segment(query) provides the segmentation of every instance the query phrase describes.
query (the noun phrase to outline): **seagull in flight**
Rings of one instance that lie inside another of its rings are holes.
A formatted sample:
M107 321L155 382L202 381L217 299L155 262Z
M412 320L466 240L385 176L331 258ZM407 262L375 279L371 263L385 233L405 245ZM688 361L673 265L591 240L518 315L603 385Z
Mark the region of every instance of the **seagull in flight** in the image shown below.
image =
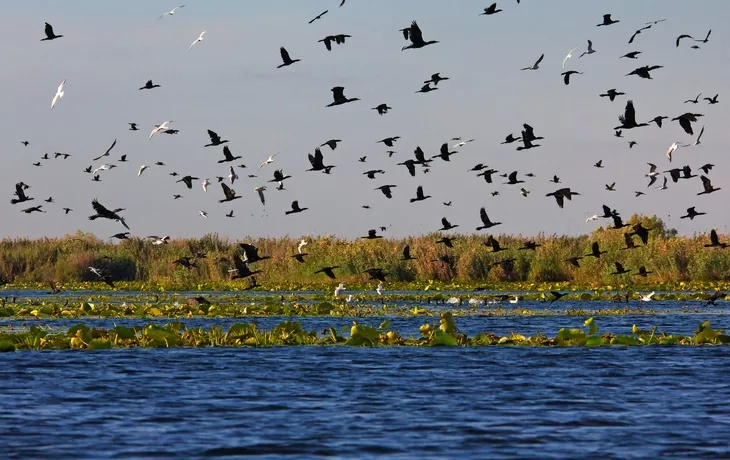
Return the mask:
M117 140L115 139L109 148L104 153L97 157L92 160L92 161L96 161L105 156L109 156L111 150L115 147ZM126 160L126 155L123 155L124 159Z
M64 93L64 87L66 80L65 78L58 87L56 92L52 100L51 109L52 110L59 99L63 97Z
M274 153L266 160L263 162L261 164L258 169L259 170L260 170L266 165L274 162L274 157L279 153Z
M152 131L148 139L150 139L157 133L168 129L168 124L173 121L165 121L161 124L156 126Z
M544 57L544 52L533 65L528 67L523 68L520 70L537 70L539 69L539 65L543 59Z
M206 191L207 193L207 186L211 184L210 183L209 179L204 179L201 183L203 189L205 193Z
M675 151L679 148L679 144L676 142L674 142L669 148L666 152L666 155L671 163L672 160L672 156Z
M174 15L176 11L177 10L185 6L184 4L177 7L176 7L169 11L164 13L158 17L158 20L162 18L167 15Z
M207 31L203 31L195 41L190 45L189 50L191 50L193 46L204 39L204 35L206 32Z
M572 56L572 52L579 48L578 47L574 47L576 48L571 49L567 55L565 57L563 61L562 66L563 70L565 68L565 64L569 58L570 59Z
M584 56L584 55L596 53L592 46L592 42L591 40L587 40L588 44L588 46L587 50L580 55L579 58Z
M255 192L257 192L259 197L262 204L263 205L265 206L265 197L263 192L267 189L266 186L259 186L254 189Z
M146 165L141 165L138 171L138 178L147 168L148 170L148 166Z
M308 243L306 239L302 239L299 243L297 247L297 250L299 254L302 254L302 250Z
M200 215L205 218L207 219L208 217L207 213L205 211L201 210L199 210L199 215Z

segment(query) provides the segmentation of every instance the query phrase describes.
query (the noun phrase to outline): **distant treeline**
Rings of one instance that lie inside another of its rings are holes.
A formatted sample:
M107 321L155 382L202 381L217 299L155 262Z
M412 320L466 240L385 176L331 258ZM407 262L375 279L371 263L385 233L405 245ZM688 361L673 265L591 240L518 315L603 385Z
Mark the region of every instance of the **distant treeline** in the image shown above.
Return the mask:
M581 285L612 284L634 280L646 284L679 281L717 281L730 279L730 249L703 247L711 241L708 234L687 237L677 236L675 230L668 230L660 219L633 216L626 222L632 225L639 222L651 229L646 246L635 236L636 249L626 249L623 233L631 233L631 226L621 229L610 228L610 220L589 235L576 236L540 235L534 238L492 234L506 250L495 253L484 244L489 234L432 234L400 239L383 238L350 240L331 237L305 237L309 243L302 249L306 255L302 264L294 258L300 238L258 238L231 240L212 234L197 238L170 240L169 244L153 245L146 239L134 238L117 242L99 240L94 235L81 233L61 238L24 239L3 239L0 243L0 279L20 283L55 281L65 283L97 280L88 267L102 268L114 281L168 282L178 285L193 286L197 283L229 280L233 257L243 254L237 243L245 242L259 247L259 255L272 257L250 265L252 269L264 270L257 277L258 284L288 285L336 282L315 271L326 266L336 266L337 281L364 282L369 278L364 269L378 267L388 273L387 281L409 282L433 280L447 282L482 283L510 281L531 282L571 281ZM604 254L599 259L588 257L579 260L580 268L566 262L569 258L589 254L592 242L598 242ZM177 258L205 252L206 257L195 260L197 267L187 268L173 263ZM611 275L616 271L615 262L620 262L631 273L623 275ZM455 237L450 248L435 242L444 236ZM638 280L637 271L643 265L650 273L646 279ZM521 249L526 241L533 241L539 245L535 250ZM406 244L415 260L401 260ZM720 242L730 242L730 238L720 234ZM509 258L513 261L494 265Z

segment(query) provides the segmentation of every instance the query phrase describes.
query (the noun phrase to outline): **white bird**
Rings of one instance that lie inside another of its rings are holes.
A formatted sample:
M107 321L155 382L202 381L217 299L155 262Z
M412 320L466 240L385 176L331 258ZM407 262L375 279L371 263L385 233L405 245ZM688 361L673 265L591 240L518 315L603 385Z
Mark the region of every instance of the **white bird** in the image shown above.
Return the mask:
M150 139L157 133L168 129L168 124L173 121L166 121L161 124L156 126L152 131L148 139Z
M278 153L274 153L265 161L262 163L261 164L258 169L260 170L261 169L266 165L274 162L274 158L277 154Z
M599 219L599 217L598 215L594 215L592 216L591 216L586 219L586 223Z
M302 252L302 250L308 243L306 239L302 239L299 243L297 249L298 253L301 254Z
M641 301L648 302L652 301L652 297L655 293L653 290L652 292L646 295L642 296Z
M382 282L379 282L378 287L377 285L376 291L378 295L382 295L383 290L383 286Z
M666 155L671 163L672 160L672 156L674 152L678 150L679 146L680 145L676 142L674 142L669 148L666 152Z
M591 54L595 53L595 51L592 47L592 41L587 39L588 45L587 51L583 52L579 57L579 58L582 57L587 54Z
M98 173L97 172L109 170L117 166L116 165L104 164L103 164L102 165L95 169L92 173L92 175L96 175Z
M149 167L146 165L141 165L138 171L138 177L142 175L141 174Z
M103 276L100 269L93 267L92 268L90 265L89 270L97 276L101 278Z
M484 303L484 300L475 298L471 298L468 300L468 304L472 306L478 306Z
M230 183L233 184L235 180L239 178L239 177L235 172L233 167L231 166L229 166L229 173L227 177L228 177Z
M260 200L265 207L265 197L263 192L267 189L266 186L259 186L254 189L254 191L258 193Z
M337 297L340 293L345 288L344 283L340 282L338 286L335 288L334 292L334 296Z
M181 5L177 7L176 7L169 11L164 13L158 17L158 20L167 15L174 15L176 11L177 10L185 6L186 5Z
M157 245L168 244L168 240L171 238L169 236L165 236L161 238L157 236L148 236L147 239L151 240L153 245Z
M698 136L696 141L695 141L693 145L695 146L700 144L701 142L700 140L704 132L704 126L703 126Z
M349 303L353 301L353 297L352 294L349 294L346 299L346 302Z
M572 57L572 52L576 50L579 47L574 47L576 48L571 49L564 59L562 65L562 67L564 70L566 61Z
M461 304L461 299L460 299L457 297L453 296L446 300L447 305L448 304L454 305Z
M189 50L191 50L194 45L199 42L203 40L204 37L203 37L206 32L207 31L203 31L197 39L190 45Z
M64 94L64 87L66 79L64 79L58 87L56 92L52 100L51 109L51 111L54 107L59 98L62 98Z
M463 141L462 141L452 146L451 149L454 149L459 148L464 146L468 143L472 142L476 139L469 139L471 140Z
M276 190L287 190L284 187L283 181L279 181Z
M208 216L206 212L202 210L199 211L199 215L200 215L205 218L208 218Z
M516 294L514 297L514 299L509 299L509 303L513 304L517 304L519 302L519 298Z
M207 186L211 184L210 183L209 179L204 179L201 183L203 189L205 193L206 191L207 193Z

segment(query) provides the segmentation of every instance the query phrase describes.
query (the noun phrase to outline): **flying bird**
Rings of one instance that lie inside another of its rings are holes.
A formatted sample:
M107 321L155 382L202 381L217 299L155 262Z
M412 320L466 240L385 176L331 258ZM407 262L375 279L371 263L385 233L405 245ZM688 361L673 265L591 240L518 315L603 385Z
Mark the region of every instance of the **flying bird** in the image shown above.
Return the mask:
M162 14L158 17L158 20L167 15L171 15L170 16L174 15L177 10L185 6L186 5L181 5L177 7L176 7L169 11Z
M64 79L58 87L56 92L52 100L51 109L52 110L59 99L63 97L64 95L64 87L66 80Z
M209 129L207 131L211 142L208 144L204 145L204 147L221 145L222 144L229 142L228 140L222 140L220 136L215 132Z
M690 103L697 104L702 93L699 93L696 97L695 99L690 99L683 102L685 103Z
M572 70L569 70L571 71L567 71L560 74L564 76L564 78L563 80L565 85L568 85L570 81L570 75L575 74L583 74L583 72L576 71Z
M44 34L45 32L46 37L41 39L41 41L47 41L52 40L63 37L63 35L56 35L54 32L52 25L46 22L45 25Z
M296 200L291 203L291 210L285 212L286 215L302 212L310 208L301 208L299 205L298 200Z
M688 112L676 117L671 119L671 121L677 121L686 133L690 135L694 134L691 123L696 122L699 117L704 116L701 114L697 114Z
M679 47L680 41L681 40L684 38L689 38L693 40L694 40L692 36L685 34L681 34L683 35L678 36L676 40L676 47Z
M603 21L602 23L597 25L598 26L606 26L614 24L620 22L619 20L614 20L611 18L611 14L604 14L603 17Z
M410 27L403 29L403 33L411 42L411 44L403 47L401 51L408 49L416 49L421 48L428 45L439 43L438 41L434 40L428 41L424 41L422 36L422 32L416 21L413 21Z
M147 168L148 170L148 166L146 165L141 165L138 171L138 178Z
M92 161L96 161L102 158L102 157L109 156L109 155L111 151L115 146L117 142L117 139L115 139L109 148L102 154L93 159ZM123 155L123 160L119 160L123 162L126 161L126 155Z
M703 185L703 192L697 193L697 195L709 194L713 192L721 190L721 188L717 188L713 187L710 179L703 175L699 178L701 178Z
M563 70L565 68L565 64L569 58L570 59L572 56L572 52L579 48L578 47L574 47L576 48L571 49L567 55L565 57L563 61L562 66Z
M144 86L140 87L139 90L152 89L157 88L162 86L158 84L153 84L153 83L151 79L147 81Z
M648 126L648 123L644 123L638 124L636 120L635 108L632 100L628 100L625 109L624 114L619 116L618 118L622 125L614 128L615 129L630 129L638 127Z
M442 77L441 78L440 73L434 73L429 80L424 81L423 83L433 83L436 87L440 81L448 80L451 78L447 77Z
M418 186L416 192L416 196L415 198L411 198L410 201L411 203L419 201L423 201L432 197L429 195L424 195L423 188L422 186Z
M361 99L357 98L346 98L344 95L344 90L345 88L341 86L337 86L332 88L331 90L333 94L333 102L327 105L326 107L330 107L340 105L351 102L358 101Z
M158 125L152 130L148 139L150 139L156 134L161 131L168 129L168 124L173 121L164 121L162 124Z
M124 218L123 218L117 213L123 210L122 208L118 208L114 210L110 210L105 207L99 203L97 199L93 199L92 202L92 206L96 214L89 216L89 220L94 220L98 218L103 218L113 220L121 223L123 226L129 230L129 228Z
M275 153L271 155L263 162L262 162L258 169L261 170L265 165L270 164L274 162L274 157L279 153Z
M322 39L318 40L318 42L323 42L328 51L331 51L332 49L331 43L334 42L339 45L345 43L346 38L351 38L351 36L346 34L339 34L337 35L329 35Z
M695 42L707 43L709 41L709 37L712 31L711 29L710 29L707 34L705 38L703 39L698 40L694 39Z
M533 65L528 67L523 68L520 70L537 70L539 69L539 65L543 59L544 57L544 52Z
M652 79L650 72L657 69L663 68L663 66L657 65L651 66L643 66L638 68L634 70L625 76L635 75L645 79Z
M281 68L287 66L288 66L296 62L300 62L302 60L298 59L291 59L289 54L285 48L281 46L280 51L280 52L283 63L278 66L277 67L277 68Z
M381 104L376 107L372 108L372 110L377 110L379 115L383 115L387 113L388 111L392 109L392 107L390 107L386 104L385 103Z
M688 218L692 220L696 217L702 215L706 215L706 213L704 212L696 212L695 207L691 207L686 209L686 215L682 216L679 217L682 219Z
M309 21L308 24L312 24L315 21L322 18L324 15L328 13L328 10L325 10L325 11L321 13Z
M641 54L641 51L633 51L619 57L621 58L638 59L638 55Z
M237 196L235 191L226 184L222 182L221 183L221 187L223 191L224 195L224 199L220 199L218 203L228 202L232 201L236 199L241 198L241 196Z
M587 45L587 50L580 55L579 58L583 57L585 55L589 55L595 53L595 51L593 48L592 42L591 40L587 40L588 46Z
M479 15L490 15L495 14L502 11L501 9L497 9L497 4L496 2L485 8L484 7L484 11Z
M624 95L626 94L622 92L618 92L614 87L614 89L610 89L606 91L606 93L598 95L601 97L609 97L610 101L614 101L615 98L620 95Z
M482 225L476 228L476 232L484 229L488 229L503 223L499 222L492 222L488 216L485 208L483 206L480 210L480 220L482 221Z
M204 39L204 35L206 32L207 31L203 31L195 41L190 45L189 50L191 50L193 46Z

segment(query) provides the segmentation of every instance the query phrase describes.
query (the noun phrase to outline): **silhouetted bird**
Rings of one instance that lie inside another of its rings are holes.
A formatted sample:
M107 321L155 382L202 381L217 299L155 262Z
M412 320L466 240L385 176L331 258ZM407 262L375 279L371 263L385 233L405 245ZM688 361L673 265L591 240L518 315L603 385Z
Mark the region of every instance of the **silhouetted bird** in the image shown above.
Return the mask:
M223 144L228 142L228 140L222 140L220 136L218 134L211 130L207 130L207 132L210 138L210 143L205 145L205 147L211 146L215 146Z
M144 86L140 87L139 90L152 89L156 88L161 87L161 86L157 84L153 84L152 80L151 79L147 81Z
M327 105L326 107L330 107L340 105L351 102L361 100L358 98L346 98L344 95L344 90L345 88L341 86L337 86L332 88L331 90L333 94L333 102Z
M483 207L481 208L480 209L480 218L482 222L482 225L476 228L477 231L490 228L501 224L501 222L492 222L489 218L484 207Z
M721 243L717 234L716 230L712 229L710 235L710 244L705 244L704 247L718 247L723 249L728 247L728 243Z
M648 126L648 123L644 123L638 124L636 121L636 117L634 105L632 100L628 100L626 105L624 114L619 116L618 118L621 123L621 125L614 128L615 129L630 129L638 127Z
M346 42L346 38L351 38L351 36L346 34L338 34L336 35L329 35L322 39L318 40L318 42L323 42L328 51L332 51L332 42L335 42L337 44L342 44Z
M364 236L360 238L363 239L378 239L383 238L382 236L378 235L377 236L377 231L374 229L369 229L368 232L367 236Z
M285 211L285 214L288 215L302 212L308 209L309 208L300 208L298 201L299 200L296 200L291 203L291 210L287 211Z
M392 107L389 107L387 104L383 103L371 109L373 110L377 110L379 115L383 115L389 112L387 111L392 109Z
M411 198L410 201L411 203L425 200L432 197L429 194L428 196L424 195L423 188L422 186L418 186L416 192L416 196L415 198Z
M332 279L336 279L336 277L333 270L336 269L340 268L340 266L325 266L327 267L323 267L313 273L315 274L322 273Z
M63 35L56 35L54 32L52 25L46 22L44 32L46 36L45 38L41 39L41 41L53 40L59 38L63 37Z
M611 15L612 14L604 14L603 17L603 21L602 23L597 25L598 26L606 26L620 22L619 20L612 20Z
M280 53L283 63L278 66L277 67L277 68L281 68L287 66L288 66L296 62L300 62L302 60L298 59L291 59L289 54L287 50L283 47L280 47Z
M410 27L402 30L404 35L411 41L411 44L403 47L401 51L408 49L417 49L432 44L439 43L437 40L425 41L422 36L422 32L416 21L413 21Z
M598 242L593 242L591 246L591 252L586 254L585 253L585 257L591 257L600 258L601 255L607 253L607 251L600 251L599 244Z
M625 93L616 91L616 89L610 89L606 91L606 93L598 95L601 97L609 97L610 101L614 101L615 98L620 95L625 95Z

